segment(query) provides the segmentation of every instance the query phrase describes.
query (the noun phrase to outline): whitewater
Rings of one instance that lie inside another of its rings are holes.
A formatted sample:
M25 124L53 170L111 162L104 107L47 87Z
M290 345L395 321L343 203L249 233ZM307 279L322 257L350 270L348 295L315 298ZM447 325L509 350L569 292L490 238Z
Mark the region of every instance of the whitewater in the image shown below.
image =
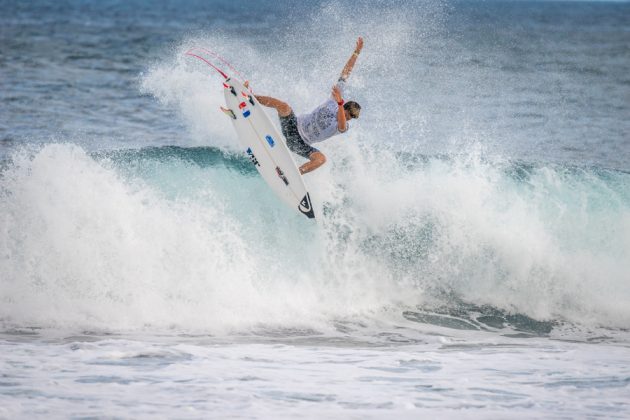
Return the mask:
M161 0L150 6L140 2L38 2L20 5L0 2L0 116L0 418L166 417L187 418L416 418L433 415L443 418L627 418L630 412L630 142L628 58L628 3L490 2L320 2L297 6L289 2L179 3ZM349 98L362 103L362 114L349 133L321 144L328 164L306 176L318 219L310 221L278 201L239 148L230 121L218 110L224 97L219 77L183 53L195 45L220 52L242 51L230 61L250 80L255 93L287 99L298 112L306 112L325 98L359 35L365 36L366 46L349 81Z

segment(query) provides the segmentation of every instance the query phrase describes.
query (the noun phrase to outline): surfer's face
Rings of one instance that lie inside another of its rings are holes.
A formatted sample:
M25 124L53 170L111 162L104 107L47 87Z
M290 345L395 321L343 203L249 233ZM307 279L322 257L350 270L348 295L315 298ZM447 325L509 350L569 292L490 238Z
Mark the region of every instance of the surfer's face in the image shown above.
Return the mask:
M352 111L345 110L346 120L353 119L358 119L359 117L359 111L350 110Z

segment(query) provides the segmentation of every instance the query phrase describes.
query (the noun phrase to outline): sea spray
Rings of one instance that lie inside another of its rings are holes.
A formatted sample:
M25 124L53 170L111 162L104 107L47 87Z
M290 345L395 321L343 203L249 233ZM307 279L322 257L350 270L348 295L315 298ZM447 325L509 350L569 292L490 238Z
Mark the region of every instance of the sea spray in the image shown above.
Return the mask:
M243 159L208 148L189 149L163 148L90 155L72 144L50 144L32 153L17 153L2 172L2 315L4 323L132 329L148 327L214 331L241 330L259 326L327 328L340 319L377 319L389 313L468 303L489 306L542 319L618 327L628 326L630 314L625 303L630 295L627 274L630 224L629 175L622 172L452 158L383 153L376 156L358 148L335 151L335 162L308 180L314 187L320 218L312 224L277 201Z

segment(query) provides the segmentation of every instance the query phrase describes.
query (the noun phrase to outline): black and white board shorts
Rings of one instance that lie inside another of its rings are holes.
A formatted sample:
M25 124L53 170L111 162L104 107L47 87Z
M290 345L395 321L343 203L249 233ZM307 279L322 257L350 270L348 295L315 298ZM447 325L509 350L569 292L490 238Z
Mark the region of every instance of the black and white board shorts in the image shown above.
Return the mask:
M280 120L282 132L286 139L288 148L294 153L307 159L309 159L310 154L314 152L319 152L319 150L306 143L299 133L297 125L297 119L293 111L291 114L285 117L280 117Z

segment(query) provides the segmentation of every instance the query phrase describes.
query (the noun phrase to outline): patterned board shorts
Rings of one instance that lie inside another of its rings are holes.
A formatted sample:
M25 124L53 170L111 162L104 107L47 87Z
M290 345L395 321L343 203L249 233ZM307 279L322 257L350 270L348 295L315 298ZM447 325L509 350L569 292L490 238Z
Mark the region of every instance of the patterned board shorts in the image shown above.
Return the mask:
M309 159L310 154L314 152L319 152L319 150L307 144L300 135L297 126L297 119L294 113L292 111L291 114L285 117L280 117L280 120L282 132L286 139L288 148L294 153L307 159Z

